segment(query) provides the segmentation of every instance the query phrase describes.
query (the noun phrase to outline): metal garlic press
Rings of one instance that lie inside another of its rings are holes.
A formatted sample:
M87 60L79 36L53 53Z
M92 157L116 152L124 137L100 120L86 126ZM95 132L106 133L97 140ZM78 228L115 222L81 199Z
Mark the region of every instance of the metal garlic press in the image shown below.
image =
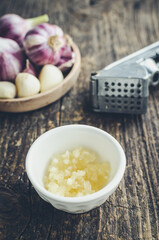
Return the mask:
M91 74L90 89L91 101L91 105L94 111L99 112L126 113L137 114L146 113L148 103L149 89L149 85L156 86L159 82L159 42L157 42L144 48L121 59L107 66L101 70Z

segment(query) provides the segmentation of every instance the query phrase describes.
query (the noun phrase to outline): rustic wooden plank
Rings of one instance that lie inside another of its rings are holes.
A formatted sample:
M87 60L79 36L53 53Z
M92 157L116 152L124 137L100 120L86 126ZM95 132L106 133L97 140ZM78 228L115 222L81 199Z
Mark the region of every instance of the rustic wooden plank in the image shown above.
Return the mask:
M159 27L158 18L159 2L154 0L136 1L119 0L113 1L104 0L94 1L59 1L17 1L1 1L0 11L1 15L8 12L15 12L25 17L31 17L45 13L49 14L51 22L60 25L65 31L71 35L80 48L82 55L82 64L80 77L74 87L60 100L42 109L33 112L17 114L10 114L0 113L0 239L8 240L17 239L81 239L99 239L114 240L135 239L154 240L159 239L159 176L158 171L159 149L159 86L150 89L148 114L142 116L114 114L102 114L92 112L89 101L89 80L91 72L102 68L115 60L158 40L159 36ZM102 206L87 213L78 215L68 214L55 209L47 203L40 199L28 180L25 170L25 157L30 145L42 133L57 126L74 123L89 124L100 128L110 133L120 142L126 152L127 160L127 165L124 178L116 191Z
M117 199L115 199L116 211L115 215L119 217L118 227L115 228L121 230L112 232L116 234L111 234L109 226L103 234L102 239L107 239L109 237L113 239L117 236L123 239L145 239L156 238L158 231L158 222L156 222L155 227L157 230L152 238L151 227L154 227L150 223L150 219L147 198L146 199L147 189L147 185L143 190L143 186L145 183L145 178L143 181L143 173L137 168L141 169L140 163L141 159L138 147L143 140L143 132L139 136L138 132L141 127L142 123L145 119L140 117L129 117L125 116L124 119L119 116L118 121L111 116L101 116L100 114L100 119L103 117L102 122L106 123L104 125L100 123L98 114L94 115L89 112L89 118L84 111L84 107L86 108L85 100L82 100L82 92L80 92L81 83L77 86L81 96L81 101L77 100L80 106L78 108L78 118L70 115L69 109L65 115L64 114L62 124L64 124L66 119L72 118L75 122L80 120L82 122L86 121L94 125L102 128L106 130L111 129L111 133L120 140L123 141L119 137L119 131L110 125L120 125L125 128L122 132L130 142L130 147L127 146L127 142L121 142L129 148L126 152L130 158L130 163L128 162L129 169L127 175L126 195L123 192L123 198L120 196L117 189ZM107 41L109 50L111 46L114 55L110 54L113 61L112 56L117 59L125 55L146 45L146 42L142 43L140 39L140 32L132 22L132 31L129 31L130 24L124 31L121 17L111 12L108 16L105 16L105 22L101 21L92 26L93 30L97 33L91 33L94 38L94 51L96 58L92 60L92 66L88 66L85 64L89 61L84 62L83 67L84 68L83 72L90 72L90 67L96 66L103 61L103 65L110 59L105 51L107 44L102 48L102 54L100 47L101 39L106 39L106 35L98 36L103 32L103 26L106 26L110 30L108 38L109 39L111 35L111 41L113 45L110 46L110 40ZM85 81L90 78L86 76L83 83L86 87ZM135 186L137 180L140 186ZM140 125L136 126L137 123L133 123L138 121ZM139 138L138 145L135 140ZM133 154L128 150L133 149ZM109 216L114 215L111 211ZM135 172L131 169L135 167ZM145 36L145 31L142 35L141 36ZM156 218L157 214L156 212L154 217ZM83 41L82 45L86 45ZM87 57L91 59L91 55ZM68 109L71 104L69 102ZM129 132L127 128L131 128ZM128 22L130 23L131 16ZM132 47L129 50L128 46ZM74 115L77 112L73 111ZM108 127L104 128L106 124ZM133 232L131 229L133 225ZM133 38L133 44L131 41ZM149 176L145 177L149 179ZM141 199L145 199L145 202ZM125 226L125 232L123 231ZM132 192L131 189L131 184L132 186ZM156 209L157 206L153 207ZM106 221L105 223L107 227ZM127 195L125 199L124 198Z

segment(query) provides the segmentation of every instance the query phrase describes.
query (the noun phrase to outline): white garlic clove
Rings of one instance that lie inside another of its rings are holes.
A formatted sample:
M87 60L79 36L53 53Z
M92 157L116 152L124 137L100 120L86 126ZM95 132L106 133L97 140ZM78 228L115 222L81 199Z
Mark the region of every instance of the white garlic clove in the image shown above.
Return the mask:
M11 99L15 97L16 95L16 88L14 84L10 82L6 81L2 81L1 83L0 81L0 98L9 99Z
M16 81L17 92L17 96L20 97L27 97L32 96L38 93L39 93L40 89L40 83L38 79L34 76L32 74L26 73L19 73L16 78L15 83Z
M51 89L52 88L56 87L58 85L62 82L64 78L62 73L60 69L53 65L49 64L48 64L44 66L41 71L39 77L40 82L41 86L41 92L44 92Z

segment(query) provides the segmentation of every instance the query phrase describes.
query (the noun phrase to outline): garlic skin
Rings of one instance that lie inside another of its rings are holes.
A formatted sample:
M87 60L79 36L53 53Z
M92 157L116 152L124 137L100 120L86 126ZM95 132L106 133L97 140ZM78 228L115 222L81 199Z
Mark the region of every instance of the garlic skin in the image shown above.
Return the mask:
M75 60L74 59L68 60L64 60L62 58L57 66L63 73L71 69L71 68L75 62Z
M19 73L16 78L15 83L16 81L17 95L19 97L27 97L32 96L38 93L39 93L40 89L40 83L38 79L34 76L32 74L26 73Z
M0 82L0 98L9 99L11 99L15 97L16 95L16 89L15 84L11 83L12 82L2 81L4 82Z
M23 72L33 74L31 75L37 76L36 70L34 66L30 63L30 62L27 58L26 63L26 65L24 70L23 71Z
M63 80L64 78L62 73L60 69L53 65L49 64L48 64L44 66L41 71L39 77L41 88L41 92L44 92L49 90L55 87L60 84Z
M24 48L27 55L30 60L35 64L40 66L48 64L52 64L54 65L58 64L59 61L63 50L62 49L66 44L66 40L64 36L63 31L60 27L46 23L42 23L44 24L40 24L33 29L28 32L25 37L23 43Z
M48 15L44 14L46 15L39 16L34 18L26 19L23 18L18 15L14 14L4 14L0 19L0 36L6 38L12 39L16 41L17 43L21 45L24 37L27 32L34 27L39 24L43 22L48 22L49 18L48 19Z
M24 61L25 57L23 51L15 41L10 39L0 37L0 81L12 81L14 82L16 76L20 71L21 73L24 63Z
M70 69L73 65L75 61L75 53L73 51L72 46L71 48L72 42L73 42L71 37L67 35L65 35L66 43L66 44L62 49L62 51L60 59L57 65L56 65L62 72L66 72L66 71L70 70Z

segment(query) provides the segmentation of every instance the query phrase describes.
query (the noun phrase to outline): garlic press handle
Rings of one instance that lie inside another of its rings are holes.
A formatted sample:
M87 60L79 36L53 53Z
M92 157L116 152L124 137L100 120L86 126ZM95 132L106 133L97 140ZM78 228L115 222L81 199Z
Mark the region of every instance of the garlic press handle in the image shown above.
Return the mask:
M115 67L118 66L118 67L122 65L123 64L130 64L135 62L138 64L139 64L145 68L147 72L147 78L149 82L149 85L156 86L158 83L159 85L159 41L148 46L129 55L106 66L102 71L106 71L110 70Z

